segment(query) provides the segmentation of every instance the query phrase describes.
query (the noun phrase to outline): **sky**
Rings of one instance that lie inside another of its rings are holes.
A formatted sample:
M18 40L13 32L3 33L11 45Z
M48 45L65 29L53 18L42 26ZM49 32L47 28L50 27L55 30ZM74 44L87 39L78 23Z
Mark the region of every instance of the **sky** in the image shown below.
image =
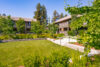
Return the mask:
M36 11L36 6L39 2L41 5L45 5L47 10L48 17L52 18L53 14L53 11L56 10L59 12L57 13L61 13L68 14L64 9L65 4L64 1L64 0L5 0L0 0L0 14L6 13L5 14L18 17L33 18L34 14L34 11ZM78 5L77 4L78 0L69 0L67 1L65 0L67 4L68 3L72 6ZM88 0L83 0L82 2L84 7L85 4L86 5L88 5Z

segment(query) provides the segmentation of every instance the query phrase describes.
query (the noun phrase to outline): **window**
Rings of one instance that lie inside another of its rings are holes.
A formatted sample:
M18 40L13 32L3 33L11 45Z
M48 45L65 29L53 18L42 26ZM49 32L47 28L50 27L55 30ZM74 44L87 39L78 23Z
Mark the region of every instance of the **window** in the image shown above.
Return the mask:
M67 28L64 28L64 31L67 31Z
M31 22L28 22L28 26L31 26Z

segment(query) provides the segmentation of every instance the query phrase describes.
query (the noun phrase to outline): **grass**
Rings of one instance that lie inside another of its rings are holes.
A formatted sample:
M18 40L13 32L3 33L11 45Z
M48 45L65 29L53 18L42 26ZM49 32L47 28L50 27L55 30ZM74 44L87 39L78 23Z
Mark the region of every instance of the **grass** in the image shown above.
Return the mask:
M23 66L24 65L23 61L25 57L26 58L30 56L37 56L35 55L44 56L48 56L46 57L50 56L53 52L59 52L57 53L66 52L68 56L70 56L73 60L75 56L76 57L77 57L82 54L83 53L81 53L78 51L73 50L69 48L58 45L55 44L49 41L45 40L32 40L30 41L18 41L14 42L0 43L0 60L1 64L5 65L5 64L9 67L14 67ZM99 60L96 61L99 62Z

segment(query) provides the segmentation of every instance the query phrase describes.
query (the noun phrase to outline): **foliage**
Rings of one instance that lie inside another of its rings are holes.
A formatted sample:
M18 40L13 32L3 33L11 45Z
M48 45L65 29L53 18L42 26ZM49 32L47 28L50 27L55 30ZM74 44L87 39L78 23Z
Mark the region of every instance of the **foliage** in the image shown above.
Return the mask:
M54 33L55 35L58 29L58 25L54 23L52 23L48 25L48 29L53 36Z
M12 37L8 35L0 35L0 40L8 40L12 39Z
M42 8L41 12L43 14L41 16L41 20L42 24L48 25L47 24L47 11L45 6L44 5L40 7Z
M59 20L59 13L55 10L53 13L53 17L52 22L55 22L58 18Z
M95 56L94 59L95 57L95 61L92 62L92 61L86 59L88 58L83 56L80 60L80 55L84 54L77 51L73 50L69 48L58 45L55 44L49 41L45 40L34 40L30 41L20 41L12 42L0 43L0 61L2 66L7 67L7 66L10 67L16 67L23 66L28 67L26 66L30 67L28 66L31 65L33 66L34 64L36 65L40 65L44 67L44 66L48 67L48 65L50 66L51 64L51 67L65 67L65 65L69 65L66 67L86 67L86 64L89 63L88 65L90 65L87 67L98 67L100 64L99 65L100 59L99 61L100 57L100 56ZM71 59L72 59L72 63L68 60ZM8 65L6 66L3 65ZM91 65L93 66L90 66Z
M43 33L45 34L17 34L5 35L0 35L0 40L5 40L18 39L30 39L43 38L56 38L64 35L62 34L54 34L52 35L48 33Z
M73 36L75 36L75 31L71 30L69 32L68 30L68 35Z
M34 12L36 13L35 14L34 18L38 20L40 23L41 19L41 10L40 12L41 7L40 3L38 3L36 9L38 10Z
M10 16L5 17L1 16L0 17L0 33L5 34L12 34L13 32L13 25L14 25L10 17Z
M63 16L66 17L68 15L66 14Z
M99 13L100 9L100 3L99 5L100 1L98 0L94 0L93 5L92 6L88 6L76 7L70 7L70 6L67 8L65 10L70 12L73 17L72 20L71 27L73 30L77 30L81 28L82 27L87 27L87 30L84 30L84 32L80 34L82 43L85 45L87 42L88 44L86 45L89 45L93 47L98 48L96 47L100 48L99 46L100 46L99 42L100 44L100 18L99 20L100 16L100 11ZM77 16L79 14L83 16L77 17Z
M63 18L64 16L64 14L62 12L60 15L60 18Z
M35 13L34 11L35 15L34 18L37 19L38 22L39 20L40 24L47 24L47 11L44 5L42 7L40 3L38 3L36 9Z
M36 34L41 34L43 30L41 29L43 29L42 26L42 24L41 26L39 22L33 22L32 20L31 25L31 31Z
M66 47L65 47L58 45L55 44L49 41L45 40L34 40L30 41L18 41L12 42L0 43L0 62L9 67L15 67L24 66L24 63L28 65L28 64L32 64L34 62L31 62L33 57L34 60L34 57L36 61L36 56L40 57L38 58L39 62L43 62L41 61L44 60L44 63L45 63L47 64L48 62L46 63L45 60L46 62L46 59L50 61L50 63L55 65L55 64L59 63L57 64L61 64L60 65L65 63L65 61L67 65L67 58L72 57L77 57L76 55L80 56L78 55L83 54L79 52ZM29 58L31 57L32 55L32 58ZM25 59L25 63L24 61ZM27 60L29 61L26 61Z
M65 35L63 34L58 34L57 37L63 37Z
M0 63L0 67L7 67L7 65L2 65L4 64Z
M20 33L25 33L26 32L25 27L25 22L21 17L16 23L17 31Z
M42 66L51 67L67 67L68 65L69 56L68 55L66 52L60 52L62 53L57 52L53 52L49 57L45 57L37 56L28 58L24 61L25 67L38 67Z

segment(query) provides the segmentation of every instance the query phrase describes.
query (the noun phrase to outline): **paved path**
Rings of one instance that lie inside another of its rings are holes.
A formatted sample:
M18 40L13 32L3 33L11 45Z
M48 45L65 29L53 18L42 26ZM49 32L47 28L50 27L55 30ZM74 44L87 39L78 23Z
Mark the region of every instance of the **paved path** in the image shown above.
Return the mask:
M50 41L51 41L59 45L65 46L71 48L75 50L79 50L80 52L84 52L84 47L82 46L71 44L67 43L70 41L71 42L77 42L77 40L73 39L69 38L71 39L67 38L65 38L56 40L48 38L46 39ZM91 49L91 52L88 54L100 54L100 50Z

